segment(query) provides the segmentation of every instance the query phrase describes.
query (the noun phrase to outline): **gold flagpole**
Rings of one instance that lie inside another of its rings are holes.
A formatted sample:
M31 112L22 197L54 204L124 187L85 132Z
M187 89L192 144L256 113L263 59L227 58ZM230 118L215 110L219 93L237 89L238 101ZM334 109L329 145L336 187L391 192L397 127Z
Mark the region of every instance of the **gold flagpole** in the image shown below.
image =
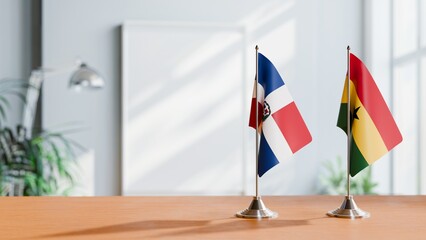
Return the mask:
M348 44L347 49L347 77L348 81L347 88L347 99L348 103L347 112L347 196L350 196L350 159L351 153L350 155L351 139L351 100L350 83L351 79L350 74L350 47Z
M351 89L350 84L351 86L350 67L350 47L348 44L347 49L347 109L347 193L343 202L340 207L334 210L327 212L327 215L332 217L347 218L355 219L356 218L369 218L370 214L360 209L355 202L352 195L350 195L350 172L351 150L352 133L351 130Z
M242 218L255 218L259 219L266 218L274 218L278 216L278 214L268 209L263 202L259 194L259 185L258 187L259 177L258 173L259 165L259 131L258 133L259 128L258 113L259 113L258 104L258 50L259 48L257 44L255 48L256 52L256 64L255 87L255 109L256 117L255 115L256 130L255 134L256 134L256 165L255 195L251 203L248 208L242 211L236 213L236 216Z
M259 134L258 129L259 131L258 113L259 109L258 108L258 50L259 48L257 44L255 48L256 52L256 67L255 84L256 104L256 134L255 132L256 138L256 163L256 174L255 172L256 180L256 185L255 194L256 198L259 198L259 191L258 186L259 178L258 171L259 163L258 159L259 151Z

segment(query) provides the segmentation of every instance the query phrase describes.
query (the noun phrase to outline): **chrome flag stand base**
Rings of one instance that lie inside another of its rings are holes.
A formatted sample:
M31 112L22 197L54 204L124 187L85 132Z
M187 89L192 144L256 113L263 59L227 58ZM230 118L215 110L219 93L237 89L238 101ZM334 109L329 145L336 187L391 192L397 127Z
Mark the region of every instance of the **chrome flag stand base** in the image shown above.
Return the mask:
M341 206L341 207L327 213L327 215L331 217L348 218L352 219L359 218L366 218L371 217L369 213L364 211L359 208L358 207L355 202L352 195L347 195L344 200Z
M263 202L260 197L254 197L249 207L246 209L237 213L236 214L237 217L244 218L254 218L258 219L267 218L275 218L279 215L277 213L272 211L267 208Z

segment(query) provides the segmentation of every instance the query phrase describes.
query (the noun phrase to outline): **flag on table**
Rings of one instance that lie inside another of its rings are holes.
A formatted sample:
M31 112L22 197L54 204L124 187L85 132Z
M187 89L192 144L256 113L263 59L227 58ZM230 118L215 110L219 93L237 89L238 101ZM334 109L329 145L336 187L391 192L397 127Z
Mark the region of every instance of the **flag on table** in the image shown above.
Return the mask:
M350 175L354 176L363 169L370 165L388 152L402 141L402 136L373 78L361 60L354 55L350 53L350 93L351 131L352 135L350 147ZM348 75L346 77L337 124L338 127L347 132L347 118L348 100L347 93Z
M258 161L258 174L261 178L262 175L281 161L288 158L304 146L311 142L312 138L308 129L285 84L275 67L266 57L259 53L258 56L258 93L257 97L259 133L260 135L260 141ZM249 126L256 128L256 95L254 91L251 108Z

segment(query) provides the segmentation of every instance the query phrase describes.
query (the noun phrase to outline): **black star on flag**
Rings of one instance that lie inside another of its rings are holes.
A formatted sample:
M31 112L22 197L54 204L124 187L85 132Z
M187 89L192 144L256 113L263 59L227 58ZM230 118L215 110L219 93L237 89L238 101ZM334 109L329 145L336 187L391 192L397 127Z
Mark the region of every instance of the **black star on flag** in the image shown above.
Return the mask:
M357 114L357 113L360 108L360 106L356 108L355 108L353 113L353 117L352 115L353 119L358 119L359 121L359 118Z

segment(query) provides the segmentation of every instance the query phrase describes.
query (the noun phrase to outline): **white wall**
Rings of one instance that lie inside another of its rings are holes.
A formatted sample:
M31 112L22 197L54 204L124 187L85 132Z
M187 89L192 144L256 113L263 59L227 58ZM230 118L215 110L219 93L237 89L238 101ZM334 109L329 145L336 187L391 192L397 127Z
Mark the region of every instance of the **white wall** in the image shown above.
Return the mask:
M290 159L280 164L261 178L261 194L313 194L316 188L322 161L345 155L345 134L335 127L346 68L346 47L349 43L358 56L363 57L362 30L362 1L315 0L285 1L272 0L206 1L184 0L176 1L102 0L69 0L65 1L45 0L43 4L43 65L48 66L59 66L71 63L77 55L99 70L106 79L106 88L98 92L84 92L77 94L66 90L67 82L66 75L45 82L43 90L43 126L47 127L58 124L74 121L81 121L90 128L75 135L75 139L88 148L94 157L94 186L96 195L114 195L120 193L120 104L121 58L120 25L127 20L212 22L238 24L248 27L248 53L252 52L255 44L259 44L263 53L271 59L281 73L310 129L313 137L313 142ZM254 74L254 51L247 59L248 67L252 72L246 81L252 82ZM253 189L252 181L247 188Z
M386 101L403 136L403 141L373 166L373 178L379 183L377 191L381 194L411 195L416 194L424 194L426 189L426 183L425 179L426 171L425 165L422 160L426 149L424 140L426 136L424 127L425 111L423 111L426 102L423 94L426 90L424 82L426 67L421 65L422 59L425 59L425 48L421 44L422 37L420 32L426 32L426 25L420 24L422 9L417 7L416 3L426 5L424 1L395 1L380 0L366 2L366 32L364 36L366 40L366 57L368 66Z
M386 0L380 0L367 2L365 6L366 13L365 35L365 61L379 88L385 100L389 105L391 111L393 110L391 104L391 73L392 71L390 62L391 56L391 41L390 16L391 2ZM372 168L374 180L379 183L377 190L379 194L389 194L393 193L392 180L391 156L394 150L389 154L385 155L381 160L376 162ZM382 36L390 36L387 38Z
M31 71L31 64L32 60L31 49L31 2L28 0L0 0L0 79L8 78L19 79L27 79ZM7 125L14 128L15 124L20 123L22 112L22 102L21 102L15 98L10 98L11 102L11 108L8 114Z

